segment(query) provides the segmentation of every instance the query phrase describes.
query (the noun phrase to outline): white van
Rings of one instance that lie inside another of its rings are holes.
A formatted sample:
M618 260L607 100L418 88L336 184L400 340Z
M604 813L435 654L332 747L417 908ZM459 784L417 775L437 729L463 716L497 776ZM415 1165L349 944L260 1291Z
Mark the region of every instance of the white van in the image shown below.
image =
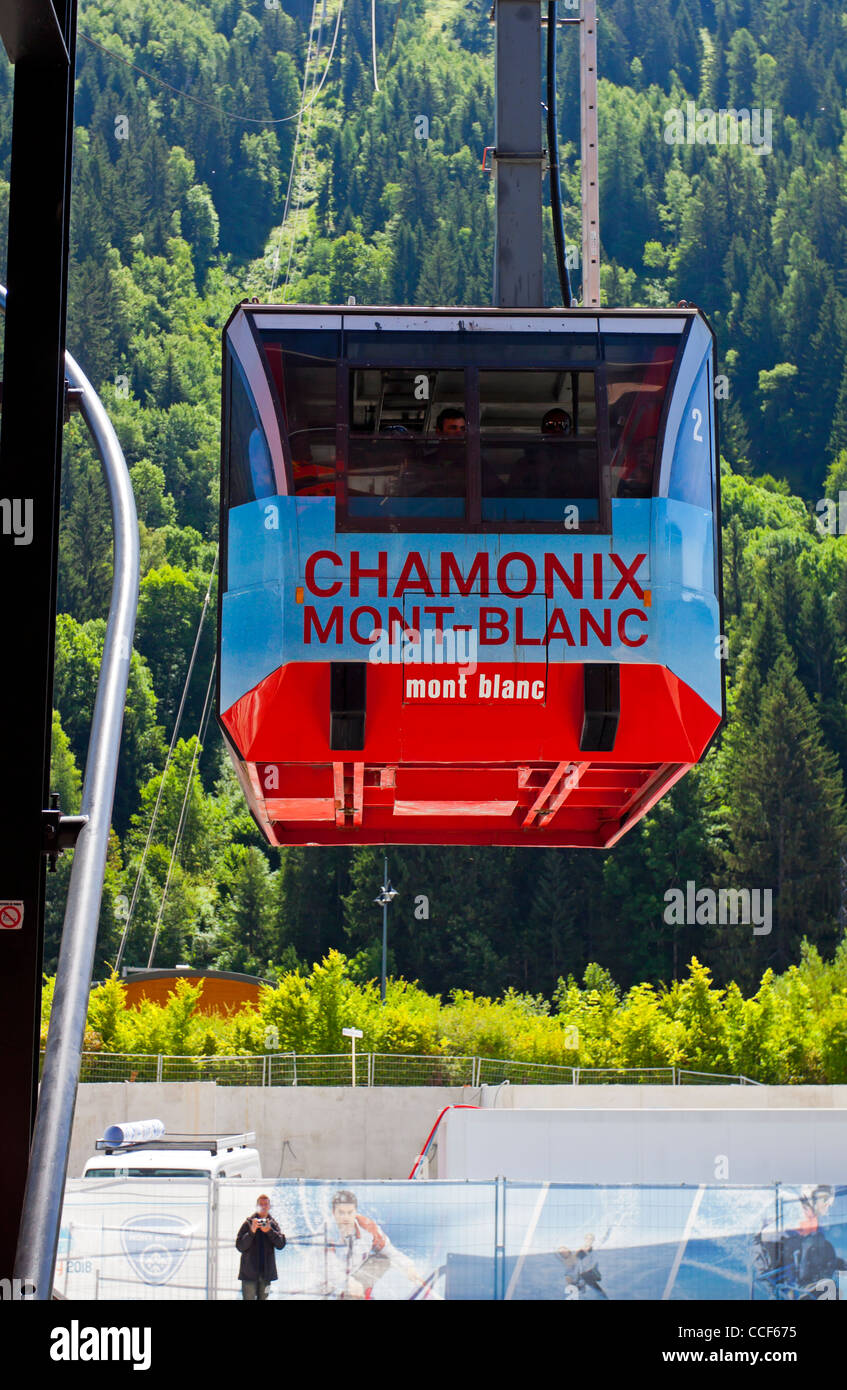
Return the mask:
M82 1178L201 1178L208 1179L239 1178L262 1181L260 1157L255 1145L255 1132L234 1135L172 1135L160 1138L119 1142L101 1139L96 1142L97 1153L86 1161Z

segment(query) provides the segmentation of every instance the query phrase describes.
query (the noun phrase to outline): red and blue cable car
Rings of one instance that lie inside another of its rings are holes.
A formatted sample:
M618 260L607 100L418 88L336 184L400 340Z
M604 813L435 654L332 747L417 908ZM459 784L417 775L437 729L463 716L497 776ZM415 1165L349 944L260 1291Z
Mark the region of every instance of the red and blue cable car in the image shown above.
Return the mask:
M218 717L253 815L272 844L435 843L610 847L703 755L724 719L714 336L700 311L339 308L242 303L224 328Z

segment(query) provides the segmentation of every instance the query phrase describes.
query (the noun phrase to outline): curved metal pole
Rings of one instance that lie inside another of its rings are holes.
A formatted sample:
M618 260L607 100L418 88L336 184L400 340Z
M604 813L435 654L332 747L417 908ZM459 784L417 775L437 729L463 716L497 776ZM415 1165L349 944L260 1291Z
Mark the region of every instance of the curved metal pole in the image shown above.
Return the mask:
M66 374L71 386L82 390L81 412L97 447L109 495L114 535L113 587L87 757L81 811L88 819L76 844L68 892L54 994L14 1271L16 1277L34 1286L37 1301L51 1297L73 1119L95 950L139 589L140 547L136 508L129 473L117 435L96 392L71 355L66 353ZM0 307L5 308L6 291L0 286Z

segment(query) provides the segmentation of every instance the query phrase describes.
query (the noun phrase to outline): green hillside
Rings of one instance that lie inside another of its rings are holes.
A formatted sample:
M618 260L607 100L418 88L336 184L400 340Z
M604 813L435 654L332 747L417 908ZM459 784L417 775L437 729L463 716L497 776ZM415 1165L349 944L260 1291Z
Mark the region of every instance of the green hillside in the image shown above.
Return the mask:
M846 746L847 540L816 525L815 502L847 488L847 139L843 120L847 21L833 0L600 0L602 293L610 305L664 305L685 298L702 306L716 329L726 392L720 403L730 723L719 747L612 853L427 848L392 851L391 968L431 990L524 991L552 996L559 980L598 961L621 986L683 978L692 955L745 990L798 961L804 936L829 958L838 944ZM354 0L312 6L292 0L86 1L80 15L68 345L105 399L132 470L142 528L143 576L97 970L114 961L128 902L136 896L125 961L146 964L198 735L213 647L213 622L207 622L146 868L135 895L139 864L216 551L220 328L240 297L334 303L489 303L492 289L493 197L481 150L493 141L493 67L490 4L377 0L378 93L371 72L370 5ZM268 850L256 832L212 723L193 771L182 844L162 916L156 964L187 962L273 974L342 949L362 980L374 974L380 917L372 902L383 870L380 850ZM66 427L53 772L67 811L77 802L111 579L108 507L98 465L78 417ZM689 882L774 888L775 929L766 936L741 927L679 926L664 922L665 891ZM732 108L770 111L771 147L668 142L669 110ZM563 33L560 56L560 139L568 242L579 242L577 35ZM69 856L50 882L46 968L54 969ZM12 68L0 64L0 171L8 179ZM545 213L547 303L559 303L549 213ZM3 219L9 183L0 182Z

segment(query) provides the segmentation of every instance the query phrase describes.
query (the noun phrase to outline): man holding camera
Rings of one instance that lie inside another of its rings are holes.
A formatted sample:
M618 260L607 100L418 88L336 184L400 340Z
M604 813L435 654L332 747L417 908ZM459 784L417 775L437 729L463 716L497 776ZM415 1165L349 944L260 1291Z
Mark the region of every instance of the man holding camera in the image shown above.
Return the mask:
M242 1287L242 1297L246 1300L267 1300L270 1283L277 1279L275 1251L285 1248L286 1239L275 1219L270 1214L270 1198L263 1194L257 1198L257 1209L240 1227L235 1243L241 1254L239 1277Z

